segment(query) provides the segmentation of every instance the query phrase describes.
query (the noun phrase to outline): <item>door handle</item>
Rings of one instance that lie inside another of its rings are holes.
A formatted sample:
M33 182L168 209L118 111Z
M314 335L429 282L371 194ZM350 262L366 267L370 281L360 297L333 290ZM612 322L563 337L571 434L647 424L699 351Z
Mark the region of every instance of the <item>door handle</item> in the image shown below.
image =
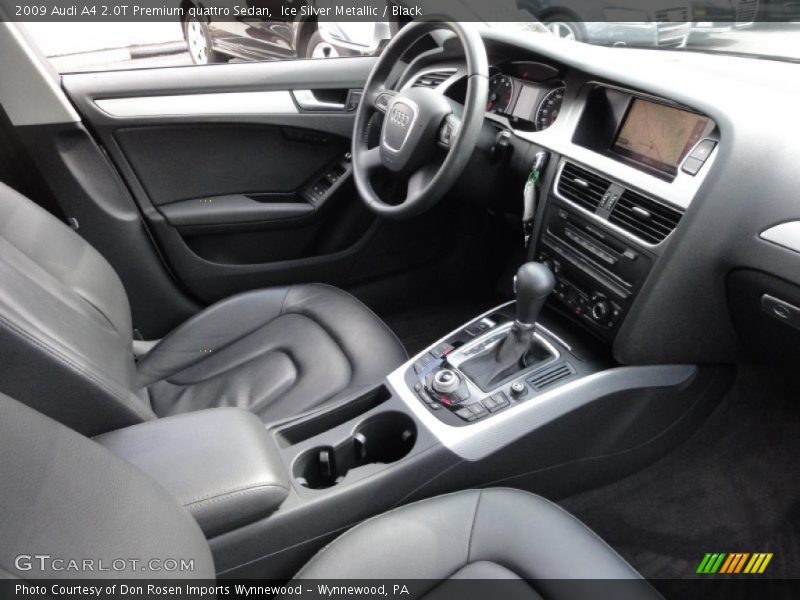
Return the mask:
M330 102L319 100L315 95L312 89L306 89L304 90L293 90L292 93L298 106L303 110L312 111L345 111L345 103Z

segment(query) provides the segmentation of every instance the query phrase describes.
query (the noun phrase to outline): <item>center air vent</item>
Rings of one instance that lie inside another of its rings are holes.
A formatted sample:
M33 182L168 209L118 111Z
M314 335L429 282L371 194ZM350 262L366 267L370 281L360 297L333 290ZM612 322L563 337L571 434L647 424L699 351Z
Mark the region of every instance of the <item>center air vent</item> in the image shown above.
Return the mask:
M564 164L557 186L557 191L564 197L591 212L596 210L610 185L610 181L576 165L568 162Z
M661 242L674 230L682 216L682 212L652 200L630 190L626 190L615 204L609 216L609 221L626 230L643 240L653 244Z
M444 70L425 73L419 76L415 81L412 87L419 87L436 88L449 78L456 72L452 69L450 70Z

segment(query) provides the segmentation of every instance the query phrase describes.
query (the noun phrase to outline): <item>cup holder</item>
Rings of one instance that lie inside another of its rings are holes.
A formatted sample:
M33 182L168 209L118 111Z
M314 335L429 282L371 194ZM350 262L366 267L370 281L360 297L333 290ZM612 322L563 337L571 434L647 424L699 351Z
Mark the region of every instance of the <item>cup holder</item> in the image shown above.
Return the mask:
M337 446L323 446L314 448L301 455L294 464L293 473L296 480L304 486L313 489L322 489L331 487L342 481L350 471L374 463L393 463L408 455L415 443L417 435L417 429L414 422L409 416L399 412L387 412L375 415L360 423L350 438Z

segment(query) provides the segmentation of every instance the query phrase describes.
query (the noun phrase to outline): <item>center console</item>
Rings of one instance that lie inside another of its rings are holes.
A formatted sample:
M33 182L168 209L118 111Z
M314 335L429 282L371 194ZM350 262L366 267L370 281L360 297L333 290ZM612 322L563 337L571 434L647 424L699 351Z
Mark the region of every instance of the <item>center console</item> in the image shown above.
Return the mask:
M540 325L532 333L537 354L531 365L525 363L509 375L490 385L479 385L464 372L471 359L496 352L497 348L510 332L514 322L514 306L510 303L494 310L452 333L408 367L402 375L402 381L431 415L448 426L459 427L491 418L536 397L540 393L560 383L588 374L592 370L571 355L569 346ZM438 385L443 375L451 377L457 383L451 391Z
M490 417L532 397L546 388L579 373L564 345L546 334L536 324L543 305L555 286L553 272L544 264L530 262L520 267L515 278L517 301L499 308L450 334L405 370L402 382L445 424L459 426Z

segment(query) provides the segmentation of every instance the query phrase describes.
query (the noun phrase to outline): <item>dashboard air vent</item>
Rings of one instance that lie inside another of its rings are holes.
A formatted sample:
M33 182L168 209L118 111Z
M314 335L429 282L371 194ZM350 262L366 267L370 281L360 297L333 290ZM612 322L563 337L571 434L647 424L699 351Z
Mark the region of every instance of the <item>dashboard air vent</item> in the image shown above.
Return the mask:
M563 196L589 211L594 213L610 185L610 181L572 163L565 163L558 182L558 192Z
M444 70L425 73L419 76L415 81L412 87L419 87L436 88L453 75L456 71L451 69L452 70Z
M567 364L561 364L550 368L528 379L528 381L533 388L538 391L551 385L574 374L574 370Z
M609 216L609 221L626 230L643 240L653 244L661 242L674 230L682 216L681 212L675 209L654 201L630 190L626 190L615 204Z

